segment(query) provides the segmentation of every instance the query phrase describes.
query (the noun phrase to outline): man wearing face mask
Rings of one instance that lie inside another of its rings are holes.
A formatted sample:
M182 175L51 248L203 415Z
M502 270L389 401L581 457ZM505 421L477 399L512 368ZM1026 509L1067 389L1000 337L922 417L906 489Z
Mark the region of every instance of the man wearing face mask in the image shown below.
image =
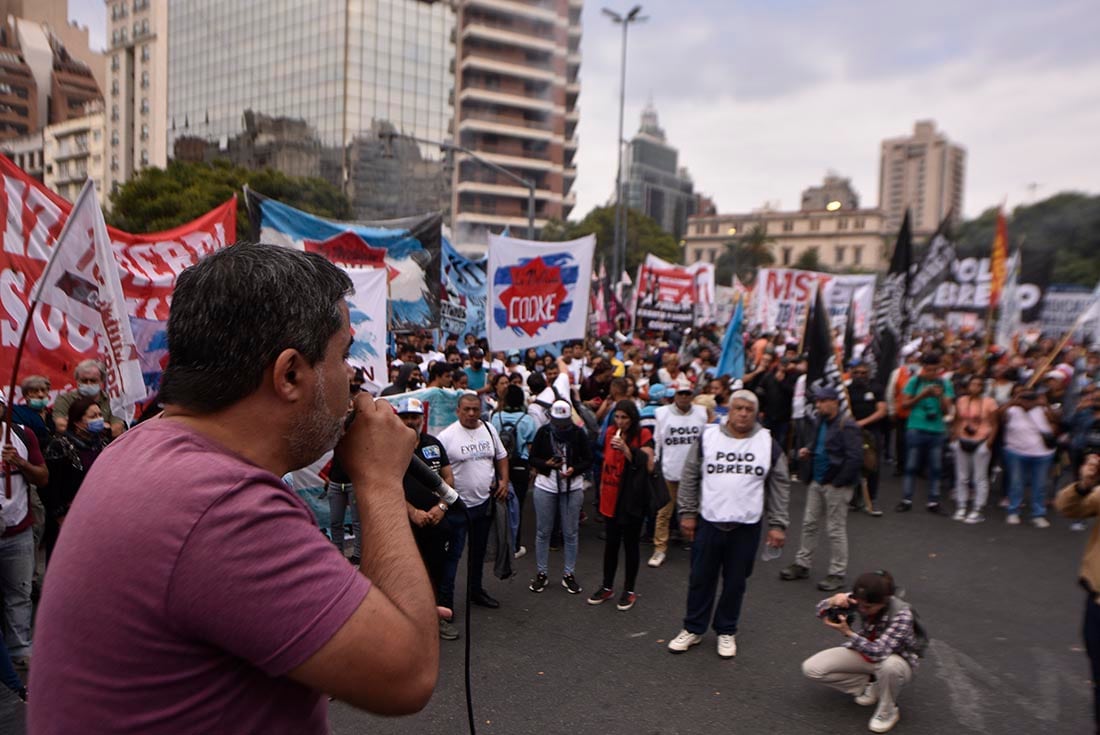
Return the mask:
M77 387L70 391L60 394L54 403L53 418L57 433L63 433L67 429L69 408L74 401L83 396L93 397L102 412L104 423L109 426L113 437L118 436L126 429L122 419L111 414L110 402L105 390L106 374L102 365L94 360L86 360L79 363L74 371L74 380Z

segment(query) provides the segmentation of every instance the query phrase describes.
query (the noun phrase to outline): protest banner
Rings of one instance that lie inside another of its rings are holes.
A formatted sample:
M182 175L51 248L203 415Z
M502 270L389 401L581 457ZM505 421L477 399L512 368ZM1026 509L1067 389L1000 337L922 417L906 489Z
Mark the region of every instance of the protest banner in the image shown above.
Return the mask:
M568 242L534 242L490 234L489 243L489 301L488 338L491 351L503 351L545 345L555 341L585 338L595 240L592 235Z
M168 231L137 235L106 227L130 323L143 325L134 333L139 353L150 344L161 343L177 275L202 257L236 241L236 201L235 197L200 218ZM3 229L3 247L0 251L0 363L13 366L20 332L28 317L30 300L73 205L25 174L7 158L0 155L0 225ZM74 366L84 359L102 359L92 332L74 321L56 307L44 305L34 313L20 375L39 374L48 378L55 392L72 387ZM149 360L146 382L155 385L160 369L159 360Z
M461 340L469 333L480 339L486 335L486 320L487 274L488 258L470 259L458 252L445 236L442 240L442 277L443 295L440 305L440 330L445 334L454 334Z
M441 238L441 215L433 214L396 220L373 222L343 222L330 220L310 214L264 196L246 187L245 194L254 237L258 241L321 253L335 264L351 266L384 266L388 272L389 310L388 323L390 330L401 331L435 328L439 322Z
M387 358L387 328L386 285L388 274L385 268L345 268L346 273L352 280L354 291L347 299L352 339L347 362L352 366L362 370L365 378L364 388L375 393L388 383Z
M652 255L648 255L645 261L639 268L635 292L635 301L634 321L636 328L645 331L664 331L684 329L693 325L695 320L696 272L686 267L672 264Z

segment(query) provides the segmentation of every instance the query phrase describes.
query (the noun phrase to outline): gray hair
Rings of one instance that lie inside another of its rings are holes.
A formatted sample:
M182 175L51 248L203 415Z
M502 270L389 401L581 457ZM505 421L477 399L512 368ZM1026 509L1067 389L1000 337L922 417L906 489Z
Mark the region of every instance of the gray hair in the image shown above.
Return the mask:
M24 395L33 390L44 390L49 391L51 387L49 379L44 376L38 375L32 375L26 377L22 382L20 388Z
M99 372L101 382L106 382L106 372L102 363L94 359L86 359L77 364L73 374L74 380L79 380L80 373L86 370L93 369ZM47 385L48 388L48 380Z
M733 400L741 400L753 404L755 410L759 412L759 400L757 396L754 392L745 389L741 389L732 393L728 406L732 407Z

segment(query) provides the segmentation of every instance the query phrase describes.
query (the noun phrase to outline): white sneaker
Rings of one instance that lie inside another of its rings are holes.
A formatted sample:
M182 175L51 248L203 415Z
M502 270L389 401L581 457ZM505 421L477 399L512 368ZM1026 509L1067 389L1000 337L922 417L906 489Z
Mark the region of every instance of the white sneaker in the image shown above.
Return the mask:
M986 519L981 513L976 510L971 510L967 515L964 521L965 524L977 524L982 522Z
M1037 517L1030 520L1032 524L1035 528L1044 529L1049 528L1051 524L1045 517Z
M1009 525L1020 525L1020 516L1017 514L1009 514L1006 518L1006 523Z
M666 553L662 551L655 551L648 561L648 566L654 568L660 567L666 559Z
M685 629L669 642L668 647L669 651L676 653L681 653L686 651L691 647L700 643L702 639L701 635L695 634Z
M966 511L964 507L959 507L952 516L952 520L957 521L963 521L966 516Z
M514 554L514 558L517 559L523 558L526 554L527 550L525 546L520 546Z
M891 730L897 723L900 719L900 710L896 705L886 710L880 706L876 711L869 723L869 729L875 733L885 733Z
M861 694L855 696L854 700L857 705L864 706L869 706L875 704L878 700L877 681L869 681Z
M717 652L719 656L726 659L735 657L737 650L735 635L731 634L719 634L717 642Z

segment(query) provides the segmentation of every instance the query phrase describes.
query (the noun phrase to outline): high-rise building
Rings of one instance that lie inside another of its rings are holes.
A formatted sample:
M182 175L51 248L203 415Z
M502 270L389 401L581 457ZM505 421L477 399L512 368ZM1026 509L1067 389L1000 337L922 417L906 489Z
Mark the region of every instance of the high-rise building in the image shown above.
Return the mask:
M315 0L309 3L275 0L247 4L222 0L171 0L168 5L169 62L168 137L170 150L193 157L201 148L195 139L228 151L260 152L272 165L316 166L316 172L347 193L358 217L395 217L423 213L426 204L420 196L392 197L382 212L374 194L380 187L390 193L408 191L403 176L423 176L426 168L434 167L437 178L449 184L444 158L436 145L418 143L418 156L403 157L404 143L389 139L392 133L445 143L450 138L454 12L449 3L428 3L411 0ZM446 209L451 199L446 184L428 209ZM298 167L286 173L303 173Z
M823 210L830 211L859 209L859 197L851 185L850 179L841 177L831 172L825 176L822 185L809 187L802 192L801 203L801 211L818 211Z
M629 208L639 211L656 220L661 227L679 240L686 230L687 218L693 214L695 202L692 181L684 168L678 166L678 150L668 144L664 131L660 128L656 110L650 102L642 113L639 131L626 147L623 178L624 200Z
M99 89L104 90L107 84L104 56L101 52L91 50L89 42L89 29L69 21L69 0L0 0L0 20L11 16L46 25L73 57L84 64L90 69Z
M168 0L107 0L108 38L107 62L109 89L105 94L108 161L105 186L109 192L126 181L137 171L148 166L164 167L167 162L168 28Z
M10 15L0 20L0 139L19 137L33 133L50 124L59 123L84 115L85 106L102 98L90 65L72 55L48 24Z
M582 0L459 0L456 39L456 84L454 137L457 144L535 184L534 224L537 232L551 219L567 219L575 203L574 185L577 137ZM476 244L490 227L496 231L507 226L516 236L525 234L528 223L528 189L514 180L495 171L460 153L455 157L454 200L456 239L460 246Z
M919 121L915 124L913 135L884 140L881 145L879 196L879 208L885 213L887 230L898 230L906 209L911 209L913 235L928 237L951 212L954 219L961 217L966 163L966 152L964 148L949 141L945 134L936 131L934 121Z
M43 130L44 185L70 201L74 202L89 177L94 181L100 205L104 204L107 197L104 187L105 163L104 116L102 104L98 102L86 115L48 126Z

